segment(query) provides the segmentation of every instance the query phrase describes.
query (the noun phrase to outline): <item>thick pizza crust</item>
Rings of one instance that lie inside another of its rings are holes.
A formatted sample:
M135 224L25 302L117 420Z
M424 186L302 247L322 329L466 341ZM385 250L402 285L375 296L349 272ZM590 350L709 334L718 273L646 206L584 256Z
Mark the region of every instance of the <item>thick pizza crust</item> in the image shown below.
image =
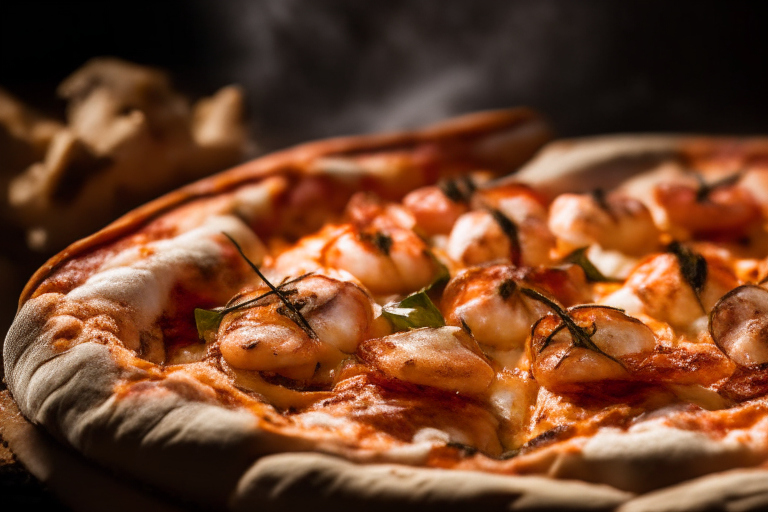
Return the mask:
M392 506L399 510L465 510L477 507L486 510L612 510L632 497L632 495L606 486L592 485L574 481L554 481L541 477L513 477L462 471L417 468L388 464L362 466L346 461L319 454L282 454L265 457L258 461L243 475L229 504L234 511L261 510L299 510L318 507L322 510L392 510Z
M669 488L646 494L631 500L618 508L618 512L727 512L735 512L765 510L768 505L768 471L760 470L735 470L728 472L714 474Z
M83 343L59 355L54 355L45 344L37 342L43 337L39 327L46 319L46 305L39 299L25 304L6 340L5 360L9 368L7 378L22 413L34 423L42 426L56 437L65 441L87 457L116 471L157 486L183 499L215 505L224 502L232 486L242 472L256 457L285 445L257 427L256 418L245 410L231 410L194 400L194 389L159 389L150 395L138 395L117 399L114 390L121 381L139 377L140 370L118 367L108 347L95 343Z
M21 299L22 306L3 347L7 384L24 415L96 462L170 494L174 499L219 508L226 503L233 509L321 503L347 505L350 510L371 502L415 508L460 506L480 502L492 509L546 510L551 509L612 510L624 503L628 510L646 510L631 500L632 494L672 484L706 473L758 463L742 444L704 439L703 435L662 427L641 432L606 432L568 446L555 446L541 453L538 472L550 478L498 476L481 473L412 468L395 465L362 465L314 453L267 455L278 452L307 450L313 446L259 428L257 418L250 412L207 403L193 384L179 382L142 394L116 397L115 390L123 383L141 379L141 369L123 366L107 346L92 342L81 343L61 353L55 353L45 325L56 298L51 293L32 298L38 285L60 266L80 254L130 233L150 220L201 197L212 197L275 175L296 162L331 154L407 144L414 135L382 139L342 140L272 156L186 188L139 209L99 233L75 244L53 259L34 276ZM557 188L562 176L592 176L612 162L623 161L629 138L616 139L619 150L611 151L612 141L605 138L584 143L584 159L557 159L544 166L550 153L563 153L562 144L544 152L515 178ZM653 138L651 154L675 155L708 141L699 137ZM474 130L460 123L457 128L424 131L416 139L466 136ZM747 479L753 496L762 496L763 472L735 472L726 474ZM480 127L498 141L513 120L508 115L504 124L495 118ZM696 480L679 485L682 494L674 494L676 487L657 492L684 498L687 486L698 485ZM637 151L638 170L648 168L647 148ZM712 503L725 507L731 503L722 494L712 497ZM615 486L563 481L553 478L582 480ZM739 494L734 499L740 504L753 502ZM762 147L768 144L762 140L748 143ZM652 493L639 499L652 500ZM515 159L507 156L504 166Z
M561 140L550 143L514 175L507 177L506 181L527 183L551 197L567 192L581 193L600 188L609 190L619 185L629 177L654 168L665 162L685 161L706 154L724 153L768 155L768 137L712 137L693 135L668 135L628 134L623 135L599 136L568 140Z

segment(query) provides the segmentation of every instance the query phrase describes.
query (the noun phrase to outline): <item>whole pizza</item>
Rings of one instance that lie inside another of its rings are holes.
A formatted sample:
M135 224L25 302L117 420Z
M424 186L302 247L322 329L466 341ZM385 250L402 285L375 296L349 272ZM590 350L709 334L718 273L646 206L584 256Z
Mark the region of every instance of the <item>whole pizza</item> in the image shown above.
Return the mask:
M412 133L329 140L274 154L187 187L144 206L51 259L28 283L3 350L6 383L23 416L116 477L184 508L246 510L306 508L352 509L464 509L470 505L489 510L746 510L768 505L768 259L768 140L684 136L618 136L552 143L527 162L548 137L547 125L532 111L520 109L473 115Z

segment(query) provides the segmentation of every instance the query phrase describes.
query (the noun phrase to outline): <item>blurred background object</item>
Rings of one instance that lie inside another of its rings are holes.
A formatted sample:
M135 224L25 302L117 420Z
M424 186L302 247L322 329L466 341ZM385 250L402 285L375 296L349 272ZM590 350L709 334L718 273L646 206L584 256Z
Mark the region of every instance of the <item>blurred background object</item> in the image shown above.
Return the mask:
M247 152L249 141L243 122L243 98L241 90L234 86L226 87L192 105L183 95L173 89L165 73L157 69L136 65L114 58L97 58L89 61L64 81L58 88L59 95L67 100L67 125L53 130L47 146L43 158L12 178L8 187L9 219L25 228L28 247L36 251L49 252L60 250L73 241L88 235L127 210L159 194L240 162ZM32 151L37 140L18 139L19 144L27 143ZM33 128L39 132L46 122L40 120ZM9 125L9 132L24 132L15 125Z

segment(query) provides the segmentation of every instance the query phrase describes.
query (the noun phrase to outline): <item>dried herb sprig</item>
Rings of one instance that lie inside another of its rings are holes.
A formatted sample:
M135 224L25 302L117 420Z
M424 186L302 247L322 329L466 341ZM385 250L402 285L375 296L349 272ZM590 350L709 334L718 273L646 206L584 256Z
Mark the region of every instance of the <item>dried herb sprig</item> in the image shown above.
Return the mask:
M607 195L604 189L600 188L595 188L590 191L590 195L598 206L604 211L610 213L610 207L607 201Z
M586 329L577 325L567 312L556 303L544 295L537 291L530 288L520 287L520 291L527 296L549 307L561 320L562 324L555 329L547 338L542 346L539 350L539 354L550 344L555 334L556 334L564 328L567 328L571 335L573 347L583 348L600 354L614 361L623 366L623 363L612 356L606 353L595 344L591 339L597 332L597 325L593 322L589 331ZM557 364L556 367L560 365L565 358L569 354L571 349L570 349Z
M209 333L215 333L218 329L221 322L226 315L230 313L238 310L256 306L258 302L276 293L271 290L254 298L230 306L211 309L197 308L194 311L195 321L199 336L201 340L205 340ZM284 288L314 274L310 272L280 284L277 289L283 291Z
M265 298L276 294L276 292L271 290L270 291L256 297L221 309L220 313L224 315L237 310L251 306ZM314 274L313 272L309 272L287 281L277 286L276 289L284 293L286 293L283 289L288 286L304 279Z
M467 203L477 188L477 187L471 177L467 175L464 175L456 178L444 180L438 183L438 186L442 192L447 198L456 203Z
M704 257L678 242L674 241L667 246L667 251L673 254L677 259L683 278L692 289L702 311L707 312L700 297L707 279L708 271L707 261Z
M284 293L267 280L255 264L248 259L241 247L228 233L224 232L223 233L235 247L243 258L259 277L280 299L292 314L287 316L303 329L310 338L317 340L319 338L307 321L297 308L287 298Z
M519 230L515 222L498 209L487 207L487 210L491 215L494 220L501 229L505 236L509 239L512 249L512 257L513 263L518 264L521 253L521 246L519 236Z
M698 182L699 186L696 193L696 202L703 202L709 199L710 194L717 189L734 185L742 178L743 174L741 171L735 173L710 183L707 183L699 172L692 173Z

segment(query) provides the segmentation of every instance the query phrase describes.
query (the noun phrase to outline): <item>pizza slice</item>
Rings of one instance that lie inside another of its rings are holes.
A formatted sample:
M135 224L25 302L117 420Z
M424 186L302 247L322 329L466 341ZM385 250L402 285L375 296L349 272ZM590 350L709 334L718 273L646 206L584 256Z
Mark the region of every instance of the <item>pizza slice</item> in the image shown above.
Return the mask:
M623 137L553 144L515 174L498 178L519 166L544 141L545 125L528 110L482 114L411 134L330 141L271 155L152 202L50 260L30 281L4 348L6 380L23 415L98 464L187 505L238 510L287 506L463 507L481 502L493 508L658 510L683 504L729 507L749 494L751 507L768 501L768 474L760 469L768 456L765 365L768 361L763 313L768 307L765 222L768 143L762 139ZM715 473L724 481L746 485L742 494L711 483Z

